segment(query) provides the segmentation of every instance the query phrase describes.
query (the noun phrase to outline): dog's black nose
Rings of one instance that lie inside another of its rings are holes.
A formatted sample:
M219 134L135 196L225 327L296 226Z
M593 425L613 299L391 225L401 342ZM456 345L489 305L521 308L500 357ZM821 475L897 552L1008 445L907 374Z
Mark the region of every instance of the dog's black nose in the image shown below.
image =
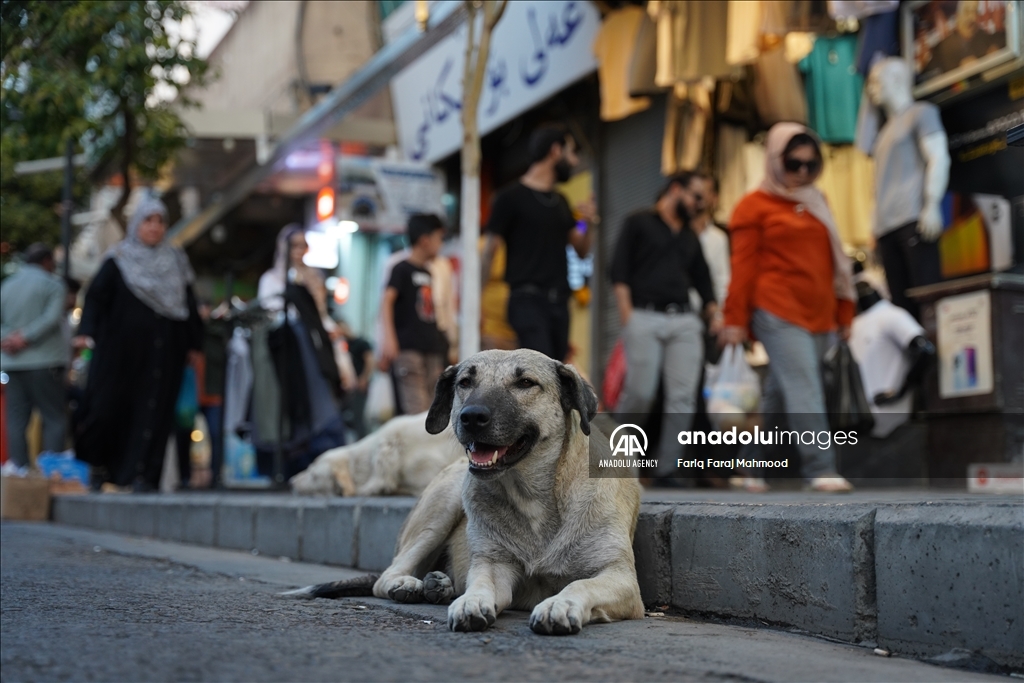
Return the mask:
M470 405L465 407L460 411L459 419L462 427L470 431L474 431L487 426L491 419L491 411L486 406L480 405Z

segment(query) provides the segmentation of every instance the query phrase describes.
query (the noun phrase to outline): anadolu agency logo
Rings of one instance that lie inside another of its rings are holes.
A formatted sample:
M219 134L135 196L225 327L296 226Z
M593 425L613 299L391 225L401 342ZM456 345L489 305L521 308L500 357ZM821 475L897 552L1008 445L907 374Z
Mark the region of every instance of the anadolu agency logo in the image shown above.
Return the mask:
M598 467L607 467L626 468L657 467L657 459L645 459L649 443L647 435L642 428L634 424L624 424L617 427L611 434L609 438L609 444L612 454L612 459L601 459Z

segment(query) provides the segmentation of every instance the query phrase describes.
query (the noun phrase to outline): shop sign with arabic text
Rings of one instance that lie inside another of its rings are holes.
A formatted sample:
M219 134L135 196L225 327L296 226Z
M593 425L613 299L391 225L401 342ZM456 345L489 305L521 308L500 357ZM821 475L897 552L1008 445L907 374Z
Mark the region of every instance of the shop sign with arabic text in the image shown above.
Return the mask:
M479 107L480 134L485 134L546 99L595 70L597 65L592 48L600 22L599 13L589 1L509 2L492 38L491 50ZM460 149L462 140L461 111L463 70L467 29L463 26L392 79L391 88L399 139L405 158L430 164Z

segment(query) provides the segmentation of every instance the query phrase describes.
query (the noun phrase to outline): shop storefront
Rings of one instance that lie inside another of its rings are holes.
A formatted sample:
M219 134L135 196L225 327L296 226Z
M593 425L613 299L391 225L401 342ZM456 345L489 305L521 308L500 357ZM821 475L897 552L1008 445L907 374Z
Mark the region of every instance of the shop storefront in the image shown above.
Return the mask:
M626 216L650 205L666 174L693 169L714 177L719 187L715 221L725 225L737 201L762 183L765 162L764 133L778 121L803 122L823 140L824 171L817 184L827 196L845 252L865 266L868 278L884 291L888 280L876 244L886 231L885 180L892 171L877 145L879 131L885 134L886 104L868 95L871 68L887 57L910 69L909 101L935 104L946 142L941 157L949 157L949 180L942 183L939 280L959 292L959 279L1001 271L999 303L991 308L993 330L1022 329L1017 309L1003 301L1016 290L1014 276L1024 261L1024 150L1006 145L1006 131L1024 118L1024 70L1021 59L1021 24L1017 3L905 3L727 2L723 0L697 3L513 3L497 30L481 107L484 221L492 193L524 171L524 136L536 123L560 119L581 138L589 187L595 192L602 220L595 248L587 304L578 306L588 320L584 366L597 386L620 329L606 270ZM444 168L450 191L458 187L460 76L464 33L457 33L400 74L392 84L403 155ZM985 389L1006 397L1024 387L1018 363L993 370L1003 383ZM999 459L1021 453L1020 421L1009 420L998 438L1008 446L985 455ZM977 402L976 414L1020 414L1017 402L995 399ZM942 351L945 347L940 328L928 322L926 332ZM944 370L940 363L930 386L940 387ZM936 397L922 402L931 411L941 404ZM930 159L923 160L920 173L931 174ZM485 340L489 304L485 294Z

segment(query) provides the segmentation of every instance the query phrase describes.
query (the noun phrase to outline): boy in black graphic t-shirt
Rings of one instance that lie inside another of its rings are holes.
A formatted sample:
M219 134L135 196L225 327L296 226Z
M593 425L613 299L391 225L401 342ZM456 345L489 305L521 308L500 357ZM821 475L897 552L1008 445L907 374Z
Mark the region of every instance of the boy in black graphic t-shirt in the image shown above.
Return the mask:
M445 367L447 340L436 324L432 288L432 277L426 267L439 253L443 242L444 227L437 215L415 214L407 222L407 235L411 249L410 257L394 266L382 302L382 315L384 326L381 354L383 369L390 369L394 377L399 407L404 414L413 414L426 411L431 404L437 379Z

